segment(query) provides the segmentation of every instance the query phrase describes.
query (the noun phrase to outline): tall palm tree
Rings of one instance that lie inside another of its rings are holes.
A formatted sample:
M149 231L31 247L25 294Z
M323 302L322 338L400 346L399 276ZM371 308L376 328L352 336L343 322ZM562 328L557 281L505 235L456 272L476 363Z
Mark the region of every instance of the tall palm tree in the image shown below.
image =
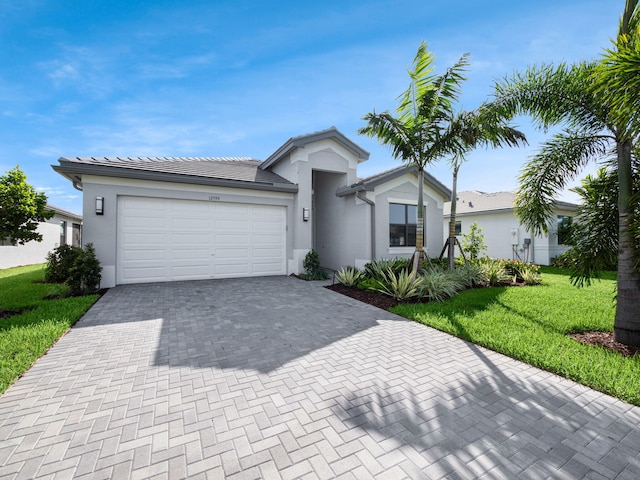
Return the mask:
M455 232L457 204L457 186L458 176L461 166L466 160L466 153L480 146L490 146L494 148L506 145L512 147L527 144L525 135L508 124L508 120L503 116L501 106L491 102L486 102L472 112L460 112L452 122L451 130L458 133L458 148L450 160L452 171L452 191L450 204L449 234L440 256L447 252L450 271L454 271L455 258L455 245L459 244Z
M413 62L413 70L408 71L411 81L406 91L398 97L400 103L395 117L387 111L380 113L372 112L362 117L368 124L360 129L358 133L376 138L382 143L391 147L393 156L410 165L415 165L418 169L418 192L416 250L414 257L414 272L424 258L424 212L423 189L425 167L453 149L453 139L444 135L445 129L454 114L454 106L460 95L461 85L465 79L464 73L468 64L468 54L464 54L456 63L441 75L434 75L434 55L428 51L426 43L422 41Z
M418 169L418 194L416 248L414 255L414 273L424 258L424 205L423 196L424 170L426 166L445 156L462 154L481 143L503 143L518 144L524 139L524 134L506 127L500 136L493 137L493 131L487 128L484 136L477 134L484 127L481 121L493 121L498 122L492 126L496 131L498 125L505 126L493 110L489 116L489 109L471 113L465 112L456 113L455 108L461 92L461 86L465 79L464 73L468 64L468 54L462 55L458 61L441 75L433 74L435 56L428 51L426 43L422 42L419 47L413 63L413 69L408 71L411 80L408 89L398 97L397 117L386 111L382 113L370 112L363 119L368 123L357 132L361 134L376 138L382 143L391 147L393 156L410 165L415 165Z
M522 74L518 73L496 85L496 101L502 106L505 115L529 114L540 128L562 125L564 129L542 145L541 150L523 169L516 198L516 210L524 225L536 234L547 233L556 197L587 163L615 155L618 180L618 289L614 336L617 341L631 345L640 345L640 274L635 267L636 250L631 226L633 173L632 164L632 151L636 142L637 127L633 115L620 115L611 99L616 97L616 85L603 86L600 75L609 68L605 62L584 62L571 65L561 64L557 67L546 65L530 68ZM628 0L621 22L618 38L623 39L627 36L638 36L638 19L637 0ZM620 95L624 95L624 87L618 86Z

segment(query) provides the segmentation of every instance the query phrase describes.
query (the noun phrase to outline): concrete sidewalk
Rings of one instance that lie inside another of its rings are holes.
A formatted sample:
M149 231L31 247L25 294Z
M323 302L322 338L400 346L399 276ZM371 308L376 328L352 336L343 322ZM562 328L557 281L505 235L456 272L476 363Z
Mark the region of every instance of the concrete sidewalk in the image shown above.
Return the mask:
M258 278L125 286L113 288L23 377L0 398L0 478L187 478L191 479L320 478L371 478L640 479L640 410L593 390L314 285L288 277Z

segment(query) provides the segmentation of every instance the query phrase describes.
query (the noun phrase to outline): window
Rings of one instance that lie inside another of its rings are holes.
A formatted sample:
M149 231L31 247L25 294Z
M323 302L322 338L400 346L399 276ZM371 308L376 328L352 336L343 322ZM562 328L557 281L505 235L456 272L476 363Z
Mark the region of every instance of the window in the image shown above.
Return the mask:
M80 247L81 245L81 225L73 222L72 227L72 245L76 247Z
M461 235L462 231L461 221L456 221L455 224L455 232L454 232L456 236Z
M61 221L60 224L60 241L59 245L61 246L66 244L67 243L66 239L67 239L66 233L67 227L67 222L65 221Z
M563 215L557 215L557 237L558 245L571 245L570 235L571 237L571 231L572 217Z
M417 206L412 205L389 203L389 235L390 233L389 245L393 247L416 246L417 214Z

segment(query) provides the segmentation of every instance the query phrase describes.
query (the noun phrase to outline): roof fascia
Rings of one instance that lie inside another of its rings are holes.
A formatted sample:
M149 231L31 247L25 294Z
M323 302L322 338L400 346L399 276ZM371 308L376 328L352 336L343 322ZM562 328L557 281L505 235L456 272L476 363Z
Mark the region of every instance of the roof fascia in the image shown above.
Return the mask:
M174 173L157 172L96 165L77 164L60 160L61 165L52 165L53 170L74 182L82 182L82 174L110 177L178 183L224 187L241 188L256 190L297 193L299 185L293 184L267 183L259 183L228 179L224 179L186 175L182 175Z
M297 148L302 148L311 143L327 139L333 139L351 151L359 158L363 160L369 159L370 154L343 134L335 127L318 132L291 138L280 147L259 166L260 169L265 170L277 163L288 154Z
M418 170L417 166L413 165L405 166L390 171L371 180L366 179L353 185L341 188L337 190L336 195L340 197L344 196L364 190L371 191L377 186L387 182L408 173L417 174ZM442 194L444 198L450 200L452 192L432 175L424 171L424 182L431 185Z

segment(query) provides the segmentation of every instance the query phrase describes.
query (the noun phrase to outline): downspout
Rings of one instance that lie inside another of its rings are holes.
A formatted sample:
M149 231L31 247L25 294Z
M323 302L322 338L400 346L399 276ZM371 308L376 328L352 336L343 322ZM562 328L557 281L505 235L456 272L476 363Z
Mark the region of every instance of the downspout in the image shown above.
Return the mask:
M83 191L82 187L80 183L80 182L74 180L72 183L74 188L80 191Z
M371 218L371 260L375 260L376 251L375 232L376 234L375 225L375 203L371 200L367 198L363 191L356 192L356 197L366 203L370 206Z

